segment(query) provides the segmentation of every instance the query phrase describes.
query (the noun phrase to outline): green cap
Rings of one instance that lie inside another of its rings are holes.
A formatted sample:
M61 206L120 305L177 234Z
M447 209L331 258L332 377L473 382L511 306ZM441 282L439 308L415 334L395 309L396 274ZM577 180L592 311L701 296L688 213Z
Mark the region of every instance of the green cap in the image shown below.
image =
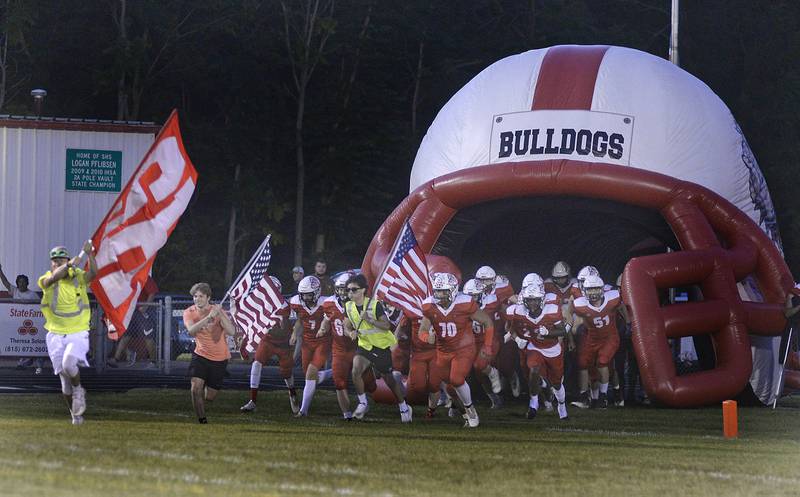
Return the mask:
M65 258L69 259L70 257L66 247L62 246L56 246L50 250L50 259L61 258Z

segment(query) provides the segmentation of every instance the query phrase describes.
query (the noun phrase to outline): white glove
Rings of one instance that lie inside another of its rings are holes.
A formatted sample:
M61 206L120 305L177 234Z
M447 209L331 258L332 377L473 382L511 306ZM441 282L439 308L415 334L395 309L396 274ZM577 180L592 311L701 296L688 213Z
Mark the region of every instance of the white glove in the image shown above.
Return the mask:
M550 334L549 330L545 327L541 325L537 331L537 334L542 337L545 337L549 335Z
M523 350L527 347L528 341L524 339L519 337L515 337L515 340L517 344L519 349L523 349Z
M510 342L513 338L511 332L507 332L504 336L503 339L504 343L506 343Z

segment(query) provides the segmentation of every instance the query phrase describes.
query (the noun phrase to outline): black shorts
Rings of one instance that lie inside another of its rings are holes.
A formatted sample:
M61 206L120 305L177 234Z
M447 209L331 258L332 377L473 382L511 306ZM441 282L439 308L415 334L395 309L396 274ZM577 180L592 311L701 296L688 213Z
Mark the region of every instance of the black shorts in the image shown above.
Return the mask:
M126 335L130 335L131 339L136 338L146 338L153 340L155 337L154 333L155 329L155 323L148 312L143 313L136 309L133 314L127 330L126 331Z
M392 370L392 360L390 348L383 349L373 346L371 350L367 350L358 345L357 350L357 354L366 358L370 361L374 370L379 373L384 374L389 374Z
M222 388L228 360L218 361L213 361L193 353L188 371L188 376L203 379L208 387L217 390Z

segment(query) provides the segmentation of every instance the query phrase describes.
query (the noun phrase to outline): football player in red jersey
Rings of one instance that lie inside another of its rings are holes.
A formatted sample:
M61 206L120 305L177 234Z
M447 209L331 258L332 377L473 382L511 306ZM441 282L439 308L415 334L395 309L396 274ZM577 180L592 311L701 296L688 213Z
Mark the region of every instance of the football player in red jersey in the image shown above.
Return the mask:
M588 408L591 404L588 390L589 384L589 366L596 365L599 374L600 388L598 406L605 409L608 405L609 364L615 355L620 343L615 316L620 313L627 324L629 320L618 290L606 290L603 280L597 275L588 275L583 285L585 295L575 300L574 311L577 316L574 326L586 325L586 333L580 342L578 352L579 382L579 399L572 404L581 408Z
M524 288L522 292L522 304L514 306L513 311L511 328L517 339L518 346L526 351L525 358L528 374L530 400L527 415L528 419L534 419L539 408L539 394L543 383L551 387L558 405L558 412L560 419L566 419L565 391L562 383L564 370L562 345L559 338L567 333L569 325L564 323L561 308L553 303L545 303L545 287L540 284L533 284ZM542 382L543 377L546 382Z
M285 383L288 390L291 411L295 414L299 411L293 374L294 359L289 342L289 321L290 309L289 305L285 304L274 312L272 317L278 320L277 324L262 337L255 354L255 359L251 365L250 378L250 400L240 408L240 412L251 412L255 410L263 365L270 360L273 356L277 357L279 364L279 372ZM281 283L274 275L270 277L279 291L282 287Z
M502 386L499 372L491 363L500 348L500 337L494 333L493 343L489 344L491 351L488 357L484 357L479 353L484 348L486 336L482 325L473 320L472 325L475 338L476 359L473 365L475 375L492 403L492 408L498 407L503 404L498 395L502 391ZM498 312L499 303L495 294L485 295L483 283L476 279L470 279L463 285L463 293L473 298L490 318Z
M332 340L330 335L319 335L320 329L324 317L320 281L314 276L306 276L298 283L298 294L292 297L290 305L297 317L292 335L290 339L290 345L294 346L302 333L302 365L305 376L305 383L301 407L296 416L307 416L317 383L325 380L330 374L330 370L321 371L330 354Z
M486 299L493 295L496 299L497 303L494 311L490 316L493 320L496 329L501 330L505 329L505 319L507 306L515 301L515 292L508 279L502 275L498 275L491 266L482 266L476 271L475 278L484 285L484 294ZM520 393L520 383L517 368L518 363L517 356L518 352L513 344L499 340L499 348L495 356L494 362L502 376L508 379L513 397L518 397Z
M479 354L484 358L489 358L494 334L494 325L489 316L478 308L478 304L470 296L458 294L458 282L455 276L449 273L438 273L433 282L433 295L423 302L423 317L419 333L421 339L427 339L429 343L435 343L437 348L436 374L453 387L465 410L465 426L476 427L480 424L478 415L472 403L471 392L466 380L475 358L474 335L471 322L476 321L483 325L486 335L485 345Z
M440 386L440 380L435 373L436 346L420 338L419 331L422 319L406 314L401 319L397 327L398 332L409 336L410 350L409 371L407 385L407 391L410 398L419 395L427 395L428 401L428 409L425 417L430 418L434 416L438 401Z
M344 329L345 311L345 304L349 299L346 287L348 279L353 275L349 273L343 273L334 279L334 294L323 301L324 318L317 336L322 337L332 330L332 374L337 396L337 400L345 420L351 420L353 416L350 406L350 401L347 390L349 377L351 372L353 360L356 350L356 342L346 334ZM363 376L366 391L373 392L376 388L376 381L371 369L367 369Z

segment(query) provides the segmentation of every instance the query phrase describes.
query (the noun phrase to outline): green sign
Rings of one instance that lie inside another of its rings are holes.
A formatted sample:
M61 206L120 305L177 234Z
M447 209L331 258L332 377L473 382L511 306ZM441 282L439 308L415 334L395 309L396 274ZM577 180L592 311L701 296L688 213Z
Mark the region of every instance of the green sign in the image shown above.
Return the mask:
M66 149L66 190L75 191L121 192L122 161L122 151L114 151L78 149Z

